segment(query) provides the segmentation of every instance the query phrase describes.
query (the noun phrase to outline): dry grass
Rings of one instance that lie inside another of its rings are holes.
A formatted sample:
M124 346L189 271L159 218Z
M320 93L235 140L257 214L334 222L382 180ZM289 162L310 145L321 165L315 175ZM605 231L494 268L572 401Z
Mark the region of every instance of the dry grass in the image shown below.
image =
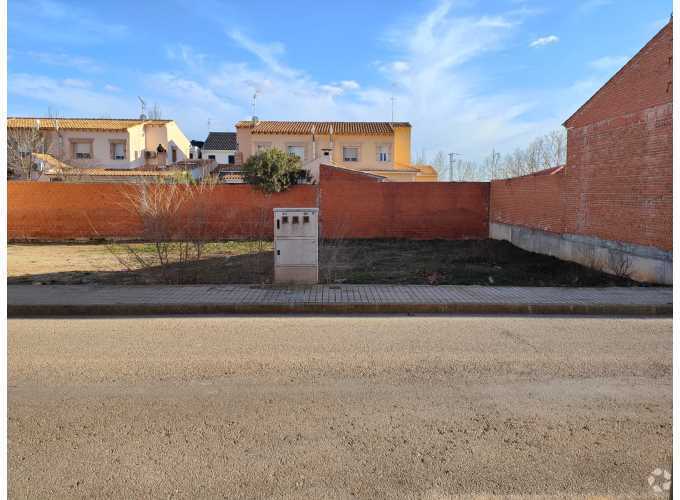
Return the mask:
M320 274L324 282L362 284L374 283L399 284L449 284L509 286L624 286L637 284L627 278L609 275L569 262L524 251L505 242L488 240L442 241L365 240L345 240L341 246L320 245ZM115 252L126 252L127 245L81 244L65 245L23 245L8 245L8 283L46 283L67 284L90 283L115 284L152 284L165 282L159 265L128 271L115 256ZM191 283L227 284L232 283L271 283L273 271L273 254L271 241L227 241L206 243L200 261L182 264L172 263L165 268L165 275L176 273L192 277ZM154 244L134 244L135 251L152 259L156 251Z

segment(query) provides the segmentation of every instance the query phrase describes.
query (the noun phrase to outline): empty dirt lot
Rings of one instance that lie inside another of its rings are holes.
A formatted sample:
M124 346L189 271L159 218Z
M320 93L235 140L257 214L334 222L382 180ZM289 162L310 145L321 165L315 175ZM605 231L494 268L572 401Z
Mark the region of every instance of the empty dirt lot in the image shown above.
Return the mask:
M448 241L442 240L419 241L407 240L345 240L321 241L319 247L320 281L326 283L369 284L398 284L524 286L631 286L639 284L624 277L613 276L552 257L528 252L503 241L485 239ZM76 284L91 283L115 285L168 283L173 284L200 284L272 283L274 258L271 241L225 241L206 244L198 261L177 265L177 247L170 245L169 264L161 271L154 244L145 243L121 244L12 244L8 246L8 283Z
M437 498L458 494L619 494L653 497L647 478L656 467L671 467L671 319L452 317L307 317L265 318L211 317L37 320L9 320L9 493L11 498L79 497L156 498L241 497L414 497Z

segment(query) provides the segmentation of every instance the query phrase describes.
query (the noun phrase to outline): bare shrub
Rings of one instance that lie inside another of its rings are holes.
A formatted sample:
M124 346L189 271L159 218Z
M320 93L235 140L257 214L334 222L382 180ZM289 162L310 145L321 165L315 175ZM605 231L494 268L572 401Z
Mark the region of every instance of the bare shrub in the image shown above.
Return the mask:
M328 232L334 236L331 238L320 237L319 243L320 267L320 277L322 282L329 284L340 282L339 270L342 268L341 259L347 248L349 241L347 237L351 224L351 219L346 216L341 219L333 222Z
M158 268L165 283L182 283L196 279L196 269L191 269L189 264L195 264L202 258L205 245L211 240L216 239L215 224L210 212L210 198L217 183L209 177L201 181L184 184L176 183L167 184L157 180L135 184L129 189L123 191L123 207L138 218L142 224L142 239L151 245L152 251L148 251L148 247L128 244L121 245L124 253L116 252L116 246L109 244L110 251L126 269L131 270ZM171 266L175 268L175 273L171 273Z
M620 278L630 278L632 263L629 255L623 252L614 251L610 251L608 259L608 266L612 274Z

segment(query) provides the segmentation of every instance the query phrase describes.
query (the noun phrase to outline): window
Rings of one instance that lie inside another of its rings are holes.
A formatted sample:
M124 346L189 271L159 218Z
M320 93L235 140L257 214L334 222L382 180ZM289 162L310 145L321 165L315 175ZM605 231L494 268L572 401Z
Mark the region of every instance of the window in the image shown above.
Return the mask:
M295 155L299 157L301 161L305 161L304 160L305 149L304 146L288 146L288 153L292 155Z
M116 160L124 160L125 158L126 143L122 141L110 142L111 159Z
M350 147L346 145L343 149L343 160L347 162L357 162L359 158L359 148L352 146Z
M235 155L228 155L228 164L234 164L235 162Z
M73 158L78 159L92 159L92 141L75 142L75 140L72 144L73 150Z
M210 160L215 160L216 158L216 156L214 155L209 155L208 158Z
M390 146L388 145L378 145L377 148L377 161L380 162L389 162L390 160Z
M260 152L268 149L272 146L271 145L270 143L257 143L256 146L256 152Z
M171 151L172 157L172 163L176 163L177 161L177 149L173 147Z

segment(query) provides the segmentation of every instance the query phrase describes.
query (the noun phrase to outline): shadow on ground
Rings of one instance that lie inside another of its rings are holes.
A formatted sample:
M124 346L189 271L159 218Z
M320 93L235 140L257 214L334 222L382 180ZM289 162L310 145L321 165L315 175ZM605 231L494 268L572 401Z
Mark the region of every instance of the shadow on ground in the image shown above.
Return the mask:
M626 278L613 276L553 257L527 252L507 242L494 240L430 241L392 240L345 240L321 242L319 250L320 264L320 279L322 283L371 284L481 285L498 286L633 286L641 284ZM152 284L226 284L271 283L273 279L273 251L219 256L211 255L196 263L133 270L89 271L59 271L8 277L8 284L30 283L49 284L102 284L115 285Z

